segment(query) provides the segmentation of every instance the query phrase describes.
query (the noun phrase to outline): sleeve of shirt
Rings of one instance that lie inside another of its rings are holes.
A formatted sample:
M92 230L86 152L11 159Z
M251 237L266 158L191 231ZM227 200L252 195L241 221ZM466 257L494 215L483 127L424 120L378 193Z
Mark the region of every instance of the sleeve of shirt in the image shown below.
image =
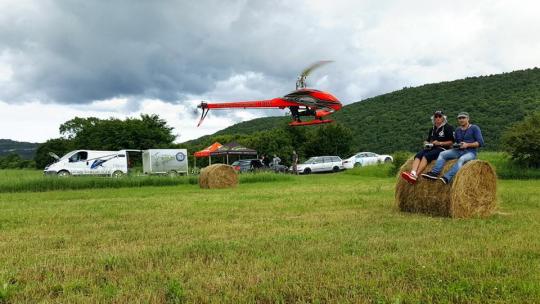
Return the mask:
M484 140L481 131L479 127L475 125L473 129L473 133L475 140L479 143L480 147L484 146Z

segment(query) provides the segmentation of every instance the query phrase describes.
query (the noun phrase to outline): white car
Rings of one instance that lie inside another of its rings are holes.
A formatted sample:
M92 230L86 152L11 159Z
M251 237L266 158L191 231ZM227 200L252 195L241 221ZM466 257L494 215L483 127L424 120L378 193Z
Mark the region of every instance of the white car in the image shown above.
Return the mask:
M305 174L309 174L315 172L337 172L344 169L342 159L338 156L320 156L316 157L312 157L305 162L296 166L299 173ZM290 169L292 172L292 167Z
M374 165L384 163L388 163L393 162L393 157L389 155L379 155L375 153L371 152L360 152L343 161L343 166L347 169L351 169L354 167L358 167L370 165Z

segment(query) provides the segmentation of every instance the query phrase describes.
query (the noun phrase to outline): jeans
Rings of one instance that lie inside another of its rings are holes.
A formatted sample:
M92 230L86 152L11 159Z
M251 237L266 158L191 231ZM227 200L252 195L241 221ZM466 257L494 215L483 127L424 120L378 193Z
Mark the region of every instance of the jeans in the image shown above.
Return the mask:
M442 170L446 161L454 159L458 159L456 163L452 167L444 176L450 181L455 175L462 166L468 161L476 159L477 155L473 152L459 149L450 149L452 150L447 150L440 153L438 157L435 165L432 170L433 173L439 174Z

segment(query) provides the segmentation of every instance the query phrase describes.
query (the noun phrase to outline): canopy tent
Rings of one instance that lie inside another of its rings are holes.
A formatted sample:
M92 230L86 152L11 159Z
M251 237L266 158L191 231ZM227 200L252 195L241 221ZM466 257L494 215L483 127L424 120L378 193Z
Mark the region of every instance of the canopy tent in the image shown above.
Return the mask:
M210 153L215 151L221 147L223 146L218 142L216 142L214 143L208 147L200 151L194 153L194 156L198 158L211 156L210 155Z
M196 158L207 157L209 158L209 164L211 164L211 153L223 146L218 142L216 142L214 143L208 147L200 151L198 151L194 153L195 159L195 168L196 166Z
M257 154L258 154L256 150L247 148L235 142L232 142L227 144L223 145L214 151L209 153L212 156L221 156L225 155L227 160L227 164L229 164L229 155L237 155L241 156L246 155L253 155L257 156Z

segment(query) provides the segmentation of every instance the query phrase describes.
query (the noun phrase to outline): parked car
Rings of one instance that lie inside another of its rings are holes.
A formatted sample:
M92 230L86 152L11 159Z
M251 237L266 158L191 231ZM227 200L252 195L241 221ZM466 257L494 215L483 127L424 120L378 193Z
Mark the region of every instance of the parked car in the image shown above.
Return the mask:
M393 162L393 157L389 155L381 155L371 152L360 152L344 160L343 164L346 169L350 169L354 167L358 167L370 165L374 165L384 163L388 163Z
M312 157L305 162L296 166L299 173L304 174L308 174L316 172L337 172L344 169L342 162L342 159L338 156L320 156L316 157ZM290 169L292 172L292 167Z
M288 168L287 166L281 165L274 166L273 164L270 164L270 167L265 167L259 159L243 159L233 162L231 165L233 168L235 170L242 173L247 172L260 171L262 170L280 172L287 172Z
M231 165L233 168L235 170L242 173L246 172L250 172L254 170L255 169L260 169L264 167L260 160L258 159L242 159L232 163Z

